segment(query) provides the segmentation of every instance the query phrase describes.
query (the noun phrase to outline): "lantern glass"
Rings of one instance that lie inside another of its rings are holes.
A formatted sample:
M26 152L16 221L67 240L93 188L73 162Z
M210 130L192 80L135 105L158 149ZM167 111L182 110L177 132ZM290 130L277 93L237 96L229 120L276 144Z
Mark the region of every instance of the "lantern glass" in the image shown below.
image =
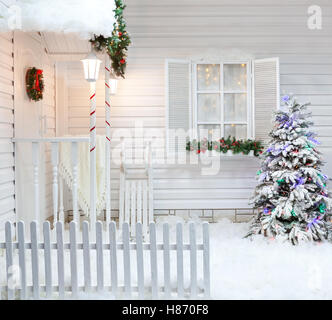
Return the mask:
M93 82L97 81L99 75L99 71L101 62L93 52L91 52L85 59L81 60L83 64L84 74L85 79L89 82Z

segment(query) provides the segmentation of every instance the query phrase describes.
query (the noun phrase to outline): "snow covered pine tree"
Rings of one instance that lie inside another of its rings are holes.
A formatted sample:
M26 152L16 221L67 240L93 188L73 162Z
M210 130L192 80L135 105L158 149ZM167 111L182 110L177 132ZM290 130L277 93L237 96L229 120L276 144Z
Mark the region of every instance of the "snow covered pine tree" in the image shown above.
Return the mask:
M246 237L258 234L262 234L277 239L288 240L295 244L304 241L332 240L331 223L327 213L331 207L332 201L327 192L327 176L320 171L322 163L320 154L316 147L319 143L315 138L315 134L308 129L313 123L307 119L312 115L306 111L307 104L299 104L294 97L287 96L283 97L284 106L276 112L275 124L270 134L272 138L269 148L263 153L262 169L257 172L259 183L256 188L253 200L254 207L260 211L254 220Z

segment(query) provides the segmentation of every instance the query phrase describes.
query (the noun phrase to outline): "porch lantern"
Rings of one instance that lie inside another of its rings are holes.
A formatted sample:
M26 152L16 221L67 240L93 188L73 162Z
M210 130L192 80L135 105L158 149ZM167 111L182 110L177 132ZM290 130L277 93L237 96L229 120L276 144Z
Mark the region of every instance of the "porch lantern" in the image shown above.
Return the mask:
M84 72L85 79L89 82L96 82L98 78L99 74L99 71L101 62L93 52L92 52L88 54L85 59L81 60L83 64Z
M86 80L90 83L90 148L89 146L90 152L90 207L91 229L92 234L94 234L96 225L96 190L97 186L96 181L96 82L98 78L101 61L97 57L93 52L90 52L85 59L81 60L83 64L84 72L84 76Z

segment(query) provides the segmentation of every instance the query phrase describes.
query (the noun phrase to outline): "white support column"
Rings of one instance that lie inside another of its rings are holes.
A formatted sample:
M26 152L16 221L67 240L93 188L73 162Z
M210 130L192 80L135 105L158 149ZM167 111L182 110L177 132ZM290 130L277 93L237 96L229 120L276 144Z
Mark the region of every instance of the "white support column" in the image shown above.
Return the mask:
M96 82L90 82L90 216L91 230L93 236L95 234L96 216Z
M75 221L76 225L79 226L79 222L78 201L78 143L76 142L72 142L71 145L71 154L73 179L72 192L72 197L73 217L73 221Z
M111 183L110 179L111 167L111 128L110 99L110 60L107 54L105 56L105 122L106 130L105 151L106 163L105 165L106 175L106 223L107 229L111 220Z
M40 213L40 209L39 188L39 151L40 153L39 146L39 142L32 142L32 147L33 173L34 193L34 220L38 222L39 224Z
M54 224L54 227L58 220L58 187L59 189L58 182L58 167L59 159L58 146L58 142L55 142L51 143L51 158L52 162L53 180L53 218L54 216L53 222L53 226Z

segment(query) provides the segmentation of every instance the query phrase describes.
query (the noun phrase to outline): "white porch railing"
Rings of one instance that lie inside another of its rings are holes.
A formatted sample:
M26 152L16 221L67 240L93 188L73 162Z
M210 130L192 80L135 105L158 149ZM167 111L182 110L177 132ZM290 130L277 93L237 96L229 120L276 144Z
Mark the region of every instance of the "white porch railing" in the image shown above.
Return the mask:
M145 158L144 164L140 165L136 164L126 164L124 145L122 142L120 177L119 200L119 225L121 226L123 222L129 223L131 236L135 236L135 226L137 222L142 223L144 237L147 237L148 229L149 224L154 221L154 211L153 194L154 190L153 185L153 167L151 143L148 144L145 149L144 160Z
M51 149L52 179L53 219L55 225L59 221L64 222L63 184L63 180L59 176L59 143L64 142L71 143L71 157L73 178L72 195L72 201L73 219L77 224L79 221L78 190L78 166L79 162L78 153L78 143L85 143L89 142L89 137L57 137L53 138L14 138L12 142L19 143L30 143L32 146L33 181L34 195L34 220L40 222L40 205L39 190L40 188L39 183L40 165L39 161L40 157L40 145L43 143L51 143ZM95 226L95 215L93 222L90 216L91 227ZM91 198L91 202L95 201L95 198ZM108 178L110 173L105 173ZM110 202L110 196L106 199ZM93 189L93 184L89 187Z
M158 244L156 236L156 227L155 223L150 223L149 242L143 243L142 223L137 223L135 241L130 241L129 224L125 222L122 227L122 241L118 241L115 222L110 222L108 233L103 232L100 220L96 224L95 241L90 242L88 222L84 221L82 231L82 243L77 235L76 221L70 222L69 242L64 241L64 230L62 222L56 222L56 233L51 232L49 222L43 222L43 241L38 241L37 222L32 222L30 226L30 242L25 239L25 227L23 222L18 222L18 241L13 241L13 224L7 221L5 231L6 241L0 244L0 248L6 250L6 270L0 270L1 275L6 275L6 284L0 284L3 299L35 299L46 298L51 299L78 298L80 294L95 292L102 294L111 293L115 299L143 299L148 298L157 299L210 298L210 275L209 234L208 223L203 223L202 227L203 239L202 243L197 243L196 227L193 222L189 223L189 243L183 243L183 226L180 222L176 226L176 242L171 244L169 225L164 223L162 242ZM175 271L176 277L174 284L170 276ZM119 262L119 251L122 255L122 266ZM189 251L189 259L184 255L184 251ZM131 263L136 259L136 269ZM171 255L172 251L176 251L176 255ZM164 279L159 279L161 272ZM17 268L13 268L18 260ZM147 251L149 255L143 254ZM148 262L150 267L146 268ZM202 254L198 255L201 250Z

